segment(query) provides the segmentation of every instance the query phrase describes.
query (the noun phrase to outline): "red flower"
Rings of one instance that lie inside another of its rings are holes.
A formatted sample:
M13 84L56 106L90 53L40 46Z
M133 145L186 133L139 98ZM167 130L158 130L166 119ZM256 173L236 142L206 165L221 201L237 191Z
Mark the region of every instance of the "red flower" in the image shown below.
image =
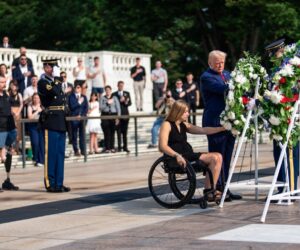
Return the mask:
M279 90L279 85L275 86L275 89L276 91Z
M280 101L280 103L294 102L298 100L299 96L299 94L293 94L295 95L291 98L287 98L289 97L283 96L283 97Z
M247 105L249 101L248 97L242 96L242 101L243 105Z
M285 77L281 77L281 79L279 81L280 84L285 84L286 82L286 78Z
M287 123L290 124L291 120L292 119L288 118Z

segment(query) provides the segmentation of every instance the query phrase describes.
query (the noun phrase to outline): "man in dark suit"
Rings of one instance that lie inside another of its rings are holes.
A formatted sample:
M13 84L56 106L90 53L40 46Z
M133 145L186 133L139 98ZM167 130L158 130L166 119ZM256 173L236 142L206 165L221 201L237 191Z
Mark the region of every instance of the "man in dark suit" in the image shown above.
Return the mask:
M129 115L128 107L132 104L131 100L130 93L126 91L124 91L124 83L123 81L119 81L117 87L118 87L118 91L114 92L112 95L117 97L120 103L121 111L121 115ZM118 149L118 151L121 151L122 147L121 146L121 136L122 134L123 144L123 151L126 151L127 153L131 152L128 150L127 139L127 134L129 119L120 119L120 121L118 125L117 126Z
M76 80L74 86L75 84L75 87L73 93L69 96L69 100L68 100L70 112L70 116L78 117L78 118L86 116L88 111L88 103L87 98L86 96L82 94L82 84L81 82ZM85 137L84 125L83 121L77 120L79 121L71 121L72 131L72 143L75 156L81 156L81 154L85 154L86 152L86 146L84 143L84 135ZM78 131L79 133L79 143L80 153L79 151L77 141Z
M205 127L220 127L220 114L225 108L225 96L228 89L227 81L230 79L230 73L224 70L226 55L227 54L221 51L215 50L210 52L208 60L209 68L202 74L200 79L201 83L201 93L203 97L204 104L204 108L202 126ZM225 131L219 133L207 136L209 152L218 152L222 154L223 159L222 170L223 174L221 174L217 184L217 189L223 192L225 182L227 181L235 140L234 136L229 131ZM241 199L241 195L233 194L228 191L230 193L226 200L235 199ZM222 179L224 175L224 182Z
M18 90L23 96L24 89L31 85L31 78L34 74L34 72L33 67L28 65L26 56L21 56L20 59L20 64L12 70L12 75L13 79L17 81L18 85Z
M45 147L45 162L44 181L47 192L69 192L70 188L63 185L64 177L64 168L65 146L66 129L65 110L65 97L61 87L61 79L59 76L59 69L57 65L57 59L53 59L51 60L43 60L44 69L45 73L41 75L41 77L38 83L38 91L42 104L45 109L40 116L40 120L41 126L44 131Z
M185 89L183 85L183 83L181 79L177 79L175 83L175 88L172 92L172 96L174 100L183 100L183 101L187 102L187 94Z
M0 48L12 48L14 47L10 44L9 43L9 37L8 36L4 36L3 39L3 41L1 45L0 44Z
M12 65L12 69L16 68L20 63L20 60L21 56L25 56L27 58L27 62L28 66L34 67L33 66L33 64L31 59L26 56L27 51L26 48L27 47L21 46L19 52L20 50L20 56L15 58L13 61Z

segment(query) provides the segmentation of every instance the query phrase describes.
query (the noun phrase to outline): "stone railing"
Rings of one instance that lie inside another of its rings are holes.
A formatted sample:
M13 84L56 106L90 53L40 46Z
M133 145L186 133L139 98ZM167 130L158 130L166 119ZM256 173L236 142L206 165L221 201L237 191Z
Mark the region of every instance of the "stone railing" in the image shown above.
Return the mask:
M39 77L43 72L42 60L45 59L60 58L59 64L62 70L67 72L69 82L73 82L74 80L72 72L73 68L77 65L77 58L80 57L84 60L86 67L90 67L93 63L93 57L98 56L107 77L107 84L112 86L114 92L117 88L117 83L120 79L125 82L125 89L131 93L133 105L130 107L130 111L135 111L135 101L133 87L133 81L130 76L130 68L134 66L136 57L141 57L141 64L146 68L146 85L144 93L144 111L148 112L152 111L152 90L153 88L150 76L151 66L151 55L149 54L129 53L105 51L97 51L82 53L38 50L27 49L27 56L32 60L35 72ZM19 49L8 49L0 48L0 63L3 63L9 66L12 64L13 59L19 56ZM88 83L88 95L90 94L91 86L90 80Z

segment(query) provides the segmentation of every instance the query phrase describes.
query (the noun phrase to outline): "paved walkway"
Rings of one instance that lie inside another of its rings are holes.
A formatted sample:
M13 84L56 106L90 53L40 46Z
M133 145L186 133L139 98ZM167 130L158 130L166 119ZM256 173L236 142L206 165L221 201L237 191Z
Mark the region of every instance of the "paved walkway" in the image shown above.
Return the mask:
M19 192L0 192L0 249L150 249L281 249L285 248L294 249L300 249L300 216L299 201L290 206L271 205L265 225L260 223L260 218L264 205L263 200L268 189L260 190L259 200L255 202L253 190L242 189L232 186L232 190L242 193L244 197L243 201L225 203L223 210L211 203L208 209L203 210L197 205L187 205L180 209L168 210L157 205L150 196L147 187L147 177L150 166L160 155L156 153L138 157L128 156L112 159L102 159L95 162L66 164L65 175L65 184L73 188L70 193L53 194L45 192L43 186L43 168L13 169L12 181L21 187ZM260 145L260 177L271 181L272 163L271 145ZM246 157L243 164L242 172L249 172L250 159ZM250 175L246 174L241 180ZM238 166L237 172L241 171Z

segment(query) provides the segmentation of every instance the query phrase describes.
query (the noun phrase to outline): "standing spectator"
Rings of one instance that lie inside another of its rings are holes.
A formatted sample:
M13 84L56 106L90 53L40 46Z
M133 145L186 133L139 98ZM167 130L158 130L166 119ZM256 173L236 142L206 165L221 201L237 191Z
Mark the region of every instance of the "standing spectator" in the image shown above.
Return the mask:
M100 119L89 119L87 123L87 130L90 134L90 149L89 154L98 153L99 153L97 138L98 133L102 132L101 131L100 123ZM100 117L99 106L98 93L92 92L90 97L89 104L88 116L91 117Z
M42 113L39 120L45 135L45 159L44 182L47 192L55 193L62 192L69 192L71 188L64 186L64 165L65 151L66 129L65 100L65 99L61 86L61 82L58 71L57 59L51 59L49 60L43 60L44 73L38 83L38 91L42 104L45 109Z
M4 77L6 80L6 84L5 89L7 89L9 85L9 84L12 79L11 75L8 73L8 69L6 65L7 64L0 64L0 76Z
M128 107L132 104L131 101L130 93L126 91L124 91L124 82L119 80L118 85L118 91L114 92L113 96L117 97L120 103L121 115L129 115ZM118 142L118 151L121 151L122 148L125 152L129 153L127 142L127 134L129 119L120 119L120 123L116 126ZM122 134L123 143L123 147L121 147L121 136Z
M31 144L33 155L33 161L35 161L35 166L41 167L44 166L44 138L43 133L38 123L29 123L28 126ZM41 105L39 94L35 92L32 97L32 102L28 107L28 118L31 119L39 119L41 113L43 109Z
M99 100L104 91L104 87L106 86L106 77L105 73L100 66L100 61L98 56L97 56L95 57L94 58L94 65L89 68L88 74L88 78L91 79L92 83L92 88L91 92L99 94L98 95Z
M17 135L15 145L15 150L18 155L19 152L19 146L22 136L21 124L20 122L22 109L23 107L23 100L22 96L18 91L18 83L17 85L16 81L12 80L10 83L8 91L9 95L9 99L11 108L11 112L12 112L17 130Z
M23 101L24 105L30 105L32 102L32 98L33 94L38 92L37 87L38 79L37 75L33 75L31 78L31 85L27 87L24 91L23 97Z
M137 111L143 111L143 94L146 82L146 72L144 67L142 66L141 65L141 60L138 56L136 59L136 64L135 66L131 68L131 79L132 77L134 81L133 84L135 96L135 100Z
M9 42L9 37L8 36L4 36L3 39L3 41L1 45L0 44L0 48L13 48L13 47Z
M4 77L0 76L0 140L1 158L1 162L4 162L7 178L2 184L2 188L8 190L18 190L19 188L13 184L10 180L10 175L12 160L12 152L11 154L12 145L16 138L16 131L13 117L11 112L11 108L9 100L9 97L4 89L5 88L6 80ZM6 152L6 147L8 149Z
M20 58L20 62L19 66L13 69L12 73L13 79L17 81L18 83L18 91L23 95L24 90L30 85L31 85L31 78L33 74L34 76L34 71L32 67L27 64L27 57L22 55Z
M199 105L200 95L197 85L197 81L196 83L193 79L194 77L192 73L190 71L186 76L186 82L183 86L186 92L187 98L187 102L189 106L191 111L194 113ZM197 116L193 115L193 125L196 125L196 117ZM190 124L191 122L191 116L188 117Z
M82 58L78 58L77 61L78 65L77 66L73 68L73 75L76 81L77 79L81 84L86 81L86 69L83 63L83 59Z
M86 96L82 94L82 86L80 82L76 81L75 85L75 89L73 93L70 95L69 100L70 116L76 117L80 118L86 116L88 111L88 103L87 98ZM84 138L85 134L84 127L84 121L80 120L76 121L71 121L72 131L72 143L75 157L76 156L81 156L81 154L85 154L85 150L86 146L84 143ZM79 131L79 144L80 152L79 152L77 140L78 133Z
M158 117L157 118L154 122L151 131L151 144L148 145L148 148L155 148L158 146L157 144L159 132L160 128L162 124L165 119L165 115L168 114L168 113L171 108L171 107L175 101L172 97L172 94L170 90L169 90L156 102L155 107L157 110Z
M168 84L168 75L166 70L162 68L162 64L161 61L157 61L155 65L156 67L151 73L151 78L153 82L153 90L155 102L161 97L162 97L164 92L166 91Z
M20 51L20 56L14 59L12 65L12 69L16 68L18 65L19 67L20 61L21 56L25 56L27 58L27 62L28 66L32 67L33 69L33 64L31 59L27 57L26 52L27 54L27 52L26 48L22 46L19 51Z
M228 89L228 84L225 83L230 79L230 73L224 70L226 57L226 53L216 50L209 52L208 61L209 68L201 75L201 94L202 94L205 106L203 116L202 127L220 127L220 114L225 108L225 94ZM224 183L221 176L224 176L224 181L227 181L231 160L235 142L235 138L229 130L211 135L207 135L208 141L208 148L209 152L219 152L223 158L222 170L223 174L221 174L217 184L217 189L222 192L224 188ZM242 199L240 195L231 193L228 191L229 196L227 200L236 199Z
M65 71L61 71L60 74L60 76L62 80L62 90L65 96L65 104L66 112L65 110L66 116L68 116L70 115L69 102L69 97L73 91L74 90L73 85L74 84L69 83L67 79L67 74ZM66 121L67 131L68 136L69 144L72 144L72 128L71 123L70 121ZM67 154L66 153L65 158L67 158L70 156Z
M172 92L172 96L174 99L175 100L182 100L186 102L187 102L187 98L186 91L183 86L183 83L181 79L177 79L175 83L175 87L176 87Z
M118 98L112 95L112 90L110 86L106 84L105 91L105 96L102 96L100 100L100 105L101 115L102 117L114 115L121 115L120 104ZM111 152L114 153L116 152L114 146L115 127L119 124L119 119L106 119L101 121L101 125L104 135L104 141L105 147L103 151L103 152L107 153Z

